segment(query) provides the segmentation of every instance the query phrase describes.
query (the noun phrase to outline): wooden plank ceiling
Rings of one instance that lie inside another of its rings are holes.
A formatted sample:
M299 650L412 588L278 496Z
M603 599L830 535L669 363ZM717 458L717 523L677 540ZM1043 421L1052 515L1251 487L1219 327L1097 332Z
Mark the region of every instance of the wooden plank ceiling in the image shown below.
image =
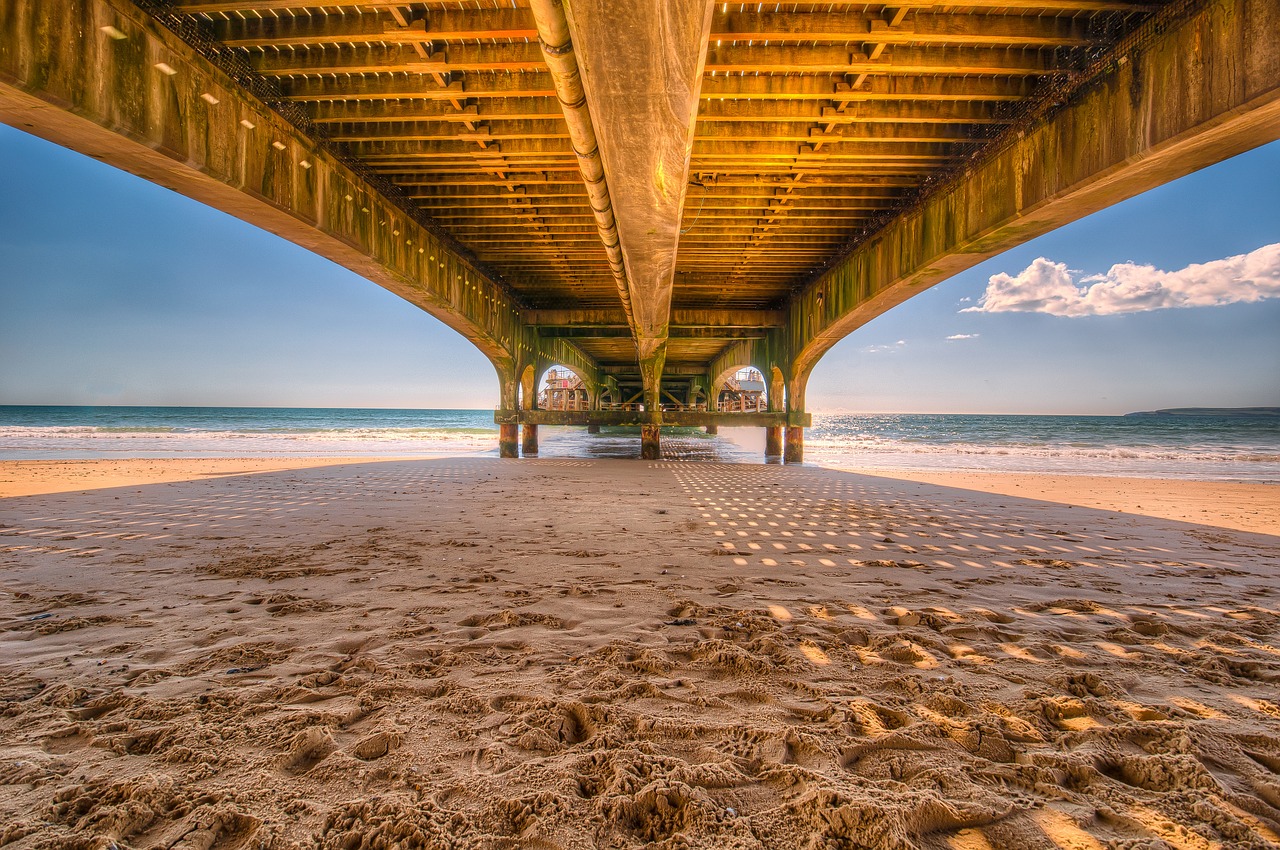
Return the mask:
M1162 3L1113 0L1004 0L861 2L717 3L708 48L673 294L673 308L779 309L799 283L939 176L955 168L1009 124L1026 99L1075 69ZM175 0L173 9L200 22L209 35L244 54L256 72L276 81L286 99L304 106L316 128L376 171L403 187L415 203L510 284L527 307L539 309L620 307L527 0L439 0L399 4L294 0ZM573 340L602 363L627 361L631 342L614 334ZM668 362L707 362L723 347L723 341L677 339Z

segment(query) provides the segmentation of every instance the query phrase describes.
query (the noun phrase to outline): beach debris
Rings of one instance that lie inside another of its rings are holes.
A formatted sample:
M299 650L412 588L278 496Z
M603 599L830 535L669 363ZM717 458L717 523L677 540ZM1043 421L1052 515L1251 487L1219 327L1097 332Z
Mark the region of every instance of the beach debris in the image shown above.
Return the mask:
M666 623L667 625L678 626L689 626L696 625L696 619L692 618L678 618Z
M38 621L48 619L53 617L55 615L51 612L46 612L28 618L28 621Z
M234 667L230 668L226 671L226 675L232 675L250 673L262 669L261 665L257 666L245 667Z

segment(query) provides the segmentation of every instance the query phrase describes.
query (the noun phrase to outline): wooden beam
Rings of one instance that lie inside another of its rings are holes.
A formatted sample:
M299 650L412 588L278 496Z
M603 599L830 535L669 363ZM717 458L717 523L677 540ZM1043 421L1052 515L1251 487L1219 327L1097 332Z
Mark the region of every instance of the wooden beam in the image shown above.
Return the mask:
M963 126L949 125L905 125L885 122L862 125L841 125L819 135L824 143L843 143L856 141L904 143L970 143L974 137ZM793 122L699 122L694 143L731 142L809 142L818 137L817 128Z
M430 10L411 19L397 20L394 16L380 13L349 15L314 14L293 16L230 17L214 22L215 37L228 47L251 48L370 44L406 44L488 39L537 39L537 33L530 10L506 8L481 10ZM316 3L312 3L310 11L314 12Z
M748 76L708 76L703 78L700 97L703 101L724 99L797 100L832 101L840 94L848 94L845 100L867 101L878 100L936 102L957 101L1017 101L1033 94L1035 79L1001 76L987 78L934 76L920 77L886 76L872 76L854 91L844 78L834 80L828 76L774 76L753 74Z
M569 140L569 131L561 118L555 117L546 120L514 122L505 122L468 129L458 123L436 122L353 123L332 127L328 136L332 141L350 144L359 144L375 142L403 142L456 141L470 144L496 142L526 142L536 140Z
M881 44L935 44L989 46L1083 46L1090 43L1087 34L1088 19L1073 17L952 14L917 14L907 26L889 26L880 14L861 11L751 12L718 10L713 20L711 43L737 41L847 42L854 43L872 40Z
M425 59L412 48L400 45L340 47L325 49L310 49L284 50L250 55L250 64L257 73L270 77L297 75L384 73L406 73L497 72L544 71L546 67L538 44L515 43L479 45L450 44Z
M775 122L857 124L889 123L898 124L956 124L979 125L1007 123L1007 119L998 117L994 103L979 101L922 102L906 100L886 101L872 101L850 104L842 111L815 100L732 100L704 101L699 113L699 125L708 123Z
M562 121L562 114L556 102L550 97L504 97L466 106L461 110L454 108L444 97L434 99L327 100L313 102L307 107L309 116L313 123L321 124L418 121L451 123L555 120ZM470 97L459 87L455 93L463 98Z
M448 86L440 87L422 72L392 74L379 74L375 76L286 78L280 80L284 101L451 100L455 98L554 98L555 92L549 72L510 74L493 72L455 73Z
M1061 70L1052 51L1032 49L1020 50L978 47L901 47L875 61L859 52L840 45L773 45L726 45L708 48L706 67L707 74L763 74L774 73L829 74L882 76L895 75L951 75L1034 76L1054 73Z
M456 157L460 155L487 157L493 159L517 157L546 157L573 156L573 150L567 139L517 139L505 140L485 150L479 150L464 134L454 130L457 135L428 142L421 140L381 137L371 141L352 144L351 148L370 161L380 158L397 157Z

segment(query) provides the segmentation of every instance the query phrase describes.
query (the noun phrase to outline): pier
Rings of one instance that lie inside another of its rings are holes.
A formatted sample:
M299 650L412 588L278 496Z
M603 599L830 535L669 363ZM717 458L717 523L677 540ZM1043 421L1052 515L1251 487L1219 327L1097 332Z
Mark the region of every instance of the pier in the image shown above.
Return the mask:
M497 9L456 2L326 4L295 0L9 0L0 9L0 120L149 179L284 237L361 274L437 317L478 347L495 366L501 455L535 454L538 424L640 425L643 458L660 458L662 426L764 427L769 451L802 462L808 377L822 356L849 333L921 291L1020 243L1148 189L1280 137L1280 5L1271 0L995 0L747 5L694 1L623 4L594 0L521 0ZM537 388L551 367L574 374L574 399L542 409ZM764 387L751 404L721 405L725 382L749 367Z

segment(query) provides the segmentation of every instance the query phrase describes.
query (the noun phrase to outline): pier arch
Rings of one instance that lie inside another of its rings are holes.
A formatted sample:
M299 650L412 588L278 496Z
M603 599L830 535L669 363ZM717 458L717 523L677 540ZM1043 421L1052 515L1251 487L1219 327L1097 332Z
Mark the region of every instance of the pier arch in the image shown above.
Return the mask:
M519 387L520 396L518 402L518 409L523 410L537 409L538 385L537 372L534 364L527 364L521 372Z
M760 412L770 409L768 401L769 388L761 370L751 365L742 365L723 371L712 384L712 400L715 409L725 413L740 412Z
M538 409L553 411L585 411L594 409L597 398L586 378L568 366L556 364L544 369L538 382Z

